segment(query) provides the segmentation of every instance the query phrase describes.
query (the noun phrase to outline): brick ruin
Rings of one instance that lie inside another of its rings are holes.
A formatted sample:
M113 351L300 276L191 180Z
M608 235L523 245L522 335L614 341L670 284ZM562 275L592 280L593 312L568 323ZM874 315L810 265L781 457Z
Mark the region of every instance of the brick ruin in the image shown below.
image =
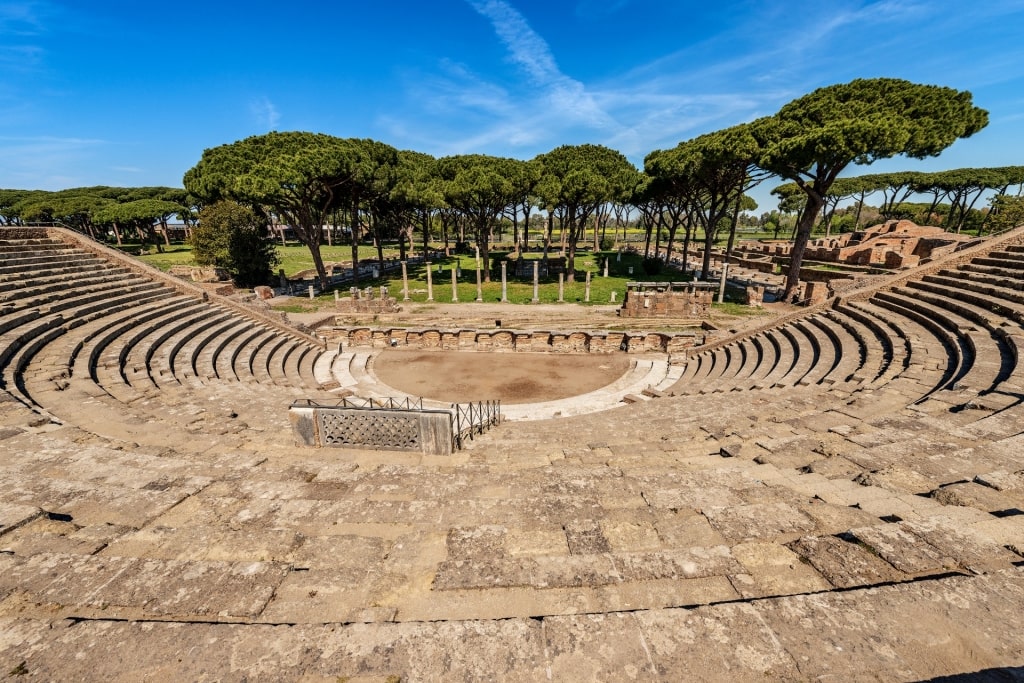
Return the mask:
M387 287L379 287L379 296L371 286L364 289L359 289L352 287L350 291L350 297L336 299L336 310L340 313L370 313L374 314L399 312L401 308L394 297L389 296Z
M319 329L318 333L325 335L330 343L338 343L344 348L352 347L385 348L394 347L462 351L578 353L612 353L616 352L639 353L679 353L704 343L705 334L700 332L666 333L660 332L584 331L520 331L508 329L484 330L462 329L415 329L401 328L337 327Z
M918 225L908 220L892 220L857 232L843 233L809 242L804 256L805 260L894 269L913 267L927 261L956 251L974 237L948 232L939 227ZM787 257L790 253L793 244L768 244L760 242L742 243L741 250L773 256Z
M675 282L628 282L626 294L618 313L620 317L633 318L649 318L662 317L704 319L709 317L716 287L713 283Z

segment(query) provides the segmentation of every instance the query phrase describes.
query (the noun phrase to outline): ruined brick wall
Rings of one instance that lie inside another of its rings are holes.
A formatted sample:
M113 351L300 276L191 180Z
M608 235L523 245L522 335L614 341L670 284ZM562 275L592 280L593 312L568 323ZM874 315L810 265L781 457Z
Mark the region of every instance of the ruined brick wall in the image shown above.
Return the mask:
M699 320L709 318L714 293L709 289L667 290L663 291L651 290L643 291L632 289L627 289L625 298L619 312L620 317L633 318L646 318L667 317L690 318Z
M394 297L374 298L370 299L366 298L357 298L347 297L339 300L336 304L336 310L341 314L369 313L374 314L399 312L401 308Z
M381 329L336 327L319 329L321 333L326 335L330 344L340 344L343 349L350 347L376 348L403 347L403 348L508 352L581 353L614 353L618 352L639 353L678 353L704 342L705 334L700 332L666 333L659 332L583 331L562 332L556 331L460 330L385 328Z

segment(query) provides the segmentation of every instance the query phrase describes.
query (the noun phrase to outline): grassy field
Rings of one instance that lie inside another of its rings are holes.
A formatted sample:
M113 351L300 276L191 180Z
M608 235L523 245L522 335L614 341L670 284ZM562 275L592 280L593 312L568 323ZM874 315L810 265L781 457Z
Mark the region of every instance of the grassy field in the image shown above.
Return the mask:
M145 254L137 258L166 272L174 265L196 266L191 251L191 246L187 244L174 244L170 247L164 247L164 253L158 253L151 245ZM280 259L279 269L283 269L289 277L306 270L314 268L312 258L307 247L297 244L290 244L284 247L277 245L277 252ZM322 246L321 253L325 263L346 262L351 261L351 248L348 244L339 246ZM360 247L360 259L376 257L376 250L371 247ZM387 259L397 257L399 253L396 248L386 248L383 253ZM125 243L123 250L133 255L137 253L139 246Z
M627 252L618 257L618 252L577 252L576 271L591 273L590 299L586 300L585 276L572 283L564 282L563 301L569 303L609 304L615 292L615 302L622 302L629 281L679 281L685 279L678 271L667 270L655 275L644 274L641 256ZM451 269L461 267L457 290L459 302L475 302L477 297L475 255L451 255L431 264L434 302L452 303ZM151 246L148 253L137 258L165 271L176 265L195 266L189 244L175 244L158 254ZM312 259L305 245L277 246L281 262L280 267L290 276L313 268ZM427 303L427 282L425 266L409 265L409 295L412 302ZM508 301L512 303L524 304L533 302L533 279L517 280L509 276L507 286ZM402 301L402 281L400 271L394 271L374 280L362 280L360 287L388 287L391 295ZM306 312L334 302L333 291L319 296L316 301L297 300L277 308L288 312ZM541 303L558 303L558 278L540 280L537 299ZM344 262L352 255L350 245L321 247L325 263ZM499 274L493 282L482 282L482 299L486 302L501 302L501 283ZM372 247L362 247L359 254L363 258L373 258L377 253ZM398 257L398 249L385 249L385 258ZM609 258L609 277L604 277L602 266L605 258ZM129 253L137 253L138 245L125 244L124 250ZM542 253L527 253L526 260L539 259ZM492 256L503 252L496 250Z
M590 304L606 304L611 302L612 291L616 293L616 301L621 303L628 281L678 281L684 279L679 272L667 271L651 276L643 274L640 256L624 252L620 261L616 261L616 252L595 255L588 252L576 255L576 271L591 272ZM477 296L475 256L453 255L430 265L434 302L452 302L452 268L461 268L461 276L457 281L458 302L475 301ZM409 296L413 302L426 302L428 294L426 271L422 264L408 266ZM507 298L511 303L531 303L533 299L533 279L519 280L509 277L507 283ZM361 287L388 287L392 296L402 300L402 280L400 271L394 271L378 279L359 282ZM587 303L585 275L573 283L565 282L563 286L563 301L575 303ZM542 303L556 303L558 299L558 279L554 277L540 280L537 299ZM482 299L486 302L501 302L501 283L499 274L490 282L482 282ZM603 277L601 265L605 256L611 258L608 278ZM333 292L319 297L333 302ZM541 255L531 253L526 260L539 259Z

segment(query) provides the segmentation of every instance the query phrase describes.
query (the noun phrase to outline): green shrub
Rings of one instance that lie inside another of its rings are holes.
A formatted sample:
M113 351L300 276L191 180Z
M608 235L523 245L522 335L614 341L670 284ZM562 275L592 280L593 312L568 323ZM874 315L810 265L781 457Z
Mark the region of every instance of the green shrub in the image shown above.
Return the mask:
M660 273L664 265L662 259L658 257L648 257L643 260L642 264L642 268L645 274L650 275L656 275Z
M226 269L238 286L245 287L266 284L271 281L273 269L279 262L275 244L267 235L266 220L247 207L231 201L222 201L205 207L200 211L198 224L192 231L191 242L196 263L200 265L212 265Z

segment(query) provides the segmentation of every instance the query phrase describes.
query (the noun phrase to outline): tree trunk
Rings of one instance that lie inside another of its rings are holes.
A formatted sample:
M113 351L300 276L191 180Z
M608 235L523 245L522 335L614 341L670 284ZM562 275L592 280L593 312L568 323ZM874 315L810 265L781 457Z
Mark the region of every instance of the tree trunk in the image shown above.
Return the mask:
M547 227L544 243L543 254L543 260L547 261L550 249L551 242L553 234L554 212L553 210L549 210L548 216Z
M671 261L671 257L673 245L678 227L678 222L673 218L669 231L668 241L666 247L666 252L665 261L666 267Z
M664 212L658 214L654 227L655 233L655 243L654 254L655 258L660 258L660 243L662 227L664 226Z
M705 225L704 248L701 275L701 280L708 280L710 275L711 255L714 239L714 230L710 229L706 223Z
M821 196L816 193L807 193L807 201L796 227L796 231L793 248L791 252L791 261L787 275L783 297L784 301L790 301L795 294L799 284L800 269L816 216L820 210L823 203Z
M726 254L726 262L731 257L734 245L736 232L737 232L739 215L741 208L742 193L742 190L738 194L734 207L734 211L731 224L727 245Z
M165 218L162 218L160 222L165 242L165 246L170 247L171 245L169 238L169 232L167 222Z
M359 284L359 234L360 230L359 225L359 215L358 202L357 200L351 208L351 225L350 229L351 241L352 271L353 275L352 286L358 288Z
M574 272L575 258L579 233L585 232L585 221L579 227L575 223L575 218L571 218L568 222L569 239L566 266L566 279L568 283L574 283Z
M310 243L309 247L313 260L322 292L326 292L328 288L328 282L325 268L321 253L320 254L319 244L314 245Z
M425 261L428 260L430 227L431 218L429 210L423 214L422 220L423 242L423 256Z
M685 227L684 243L682 256L683 264L683 274L686 275L688 271L688 263L689 249L691 238L691 234L693 227L692 217L688 215Z
M489 238L490 228L489 221L485 220L482 225L478 228L477 242L480 248L480 253L483 264L489 263ZM490 272L489 268L484 267L483 272L484 282L490 282Z

